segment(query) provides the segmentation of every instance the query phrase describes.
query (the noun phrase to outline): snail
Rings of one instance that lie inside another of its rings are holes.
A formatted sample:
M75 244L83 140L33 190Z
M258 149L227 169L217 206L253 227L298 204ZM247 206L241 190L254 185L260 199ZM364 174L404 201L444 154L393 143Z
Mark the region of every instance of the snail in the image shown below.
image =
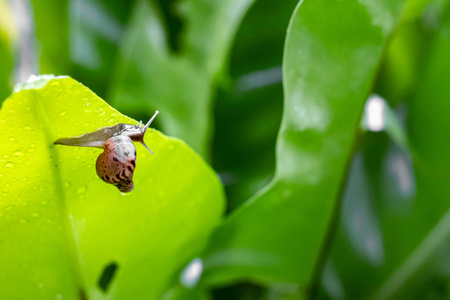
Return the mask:
M98 176L104 181L115 186L123 193L127 193L132 191L134 187L133 180L133 175L136 164L136 149L133 141L140 143L153 154L144 141L144 134L152 122L159 112L157 110L144 127L142 127L142 121L137 125L133 125L121 123L114 126L105 127L93 132L84 134L78 137L62 138L55 141L54 144L83 147L92 147L103 148L104 150L98 157L96 163L96 171Z

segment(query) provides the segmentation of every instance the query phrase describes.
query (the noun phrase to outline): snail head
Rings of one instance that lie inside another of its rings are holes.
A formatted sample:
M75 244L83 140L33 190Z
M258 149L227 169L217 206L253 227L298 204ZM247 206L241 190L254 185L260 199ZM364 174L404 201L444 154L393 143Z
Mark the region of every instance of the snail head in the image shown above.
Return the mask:
M149 127L154 119L158 115L159 111L157 110L155 113L145 125L146 126L142 127L142 120L139 125L134 125L132 129L130 128L126 131L128 131L127 135L131 138L132 141L141 143L151 154L154 154L150 149L145 143L144 140L144 136L146 131Z

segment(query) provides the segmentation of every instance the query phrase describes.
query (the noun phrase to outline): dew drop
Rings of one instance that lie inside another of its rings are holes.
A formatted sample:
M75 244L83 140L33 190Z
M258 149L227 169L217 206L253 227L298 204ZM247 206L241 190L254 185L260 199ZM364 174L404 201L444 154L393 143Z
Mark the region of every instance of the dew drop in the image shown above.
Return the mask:
M66 115L66 111L62 111L59 115L61 116L65 116Z
M27 223L27 220L25 219L20 219L19 222L22 223Z
M3 210L9 210L15 207L15 205L11 205L4 207Z
M23 176L22 181L27 181L28 179L28 177L24 177Z
M76 189L76 194L80 195L84 193L86 191L86 187L85 186L81 186Z
M70 187L71 184L70 181L66 181L64 184L64 186L66 189Z
M26 201L21 204L23 206L27 206L29 203L29 201Z
M46 200L44 200L42 201L41 202L42 205L47 205L48 203L48 201Z
M15 151L14 155L15 153L15 156L22 156L23 154L20 150L16 150L18 151Z
M5 163L5 165L6 168L10 168L14 167L14 164L12 162L9 162Z
M24 130L29 130L32 128L29 126L24 126Z
M33 214L32 212L32 217L35 217L36 218L40 216L40 214L36 212L34 212Z

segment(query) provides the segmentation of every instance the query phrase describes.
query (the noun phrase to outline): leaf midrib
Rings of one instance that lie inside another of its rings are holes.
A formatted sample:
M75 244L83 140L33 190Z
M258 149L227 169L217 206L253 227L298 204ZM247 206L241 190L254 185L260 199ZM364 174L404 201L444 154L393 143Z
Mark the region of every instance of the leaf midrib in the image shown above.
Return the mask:
M69 216L69 212L66 203L66 199L61 178L61 174L58 167L58 154L53 144L54 140L53 135L50 129L50 123L44 107L36 94L36 88L29 91L32 95L32 106L36 115L36 119L42 122L42 129L48 150L52 163L50 167L53 178L56 188L56 193L58 197L58 206L61 216L63 231L67 243L66 247L68 254L70 263L72 266L71 270L75 280L77 287L75 287L76 294L81 300L89 300L88 296L87 296L81 269L81 258L77 247L76 246L75 237ZM47 84L42 87L44 90L52 80L50 80Z

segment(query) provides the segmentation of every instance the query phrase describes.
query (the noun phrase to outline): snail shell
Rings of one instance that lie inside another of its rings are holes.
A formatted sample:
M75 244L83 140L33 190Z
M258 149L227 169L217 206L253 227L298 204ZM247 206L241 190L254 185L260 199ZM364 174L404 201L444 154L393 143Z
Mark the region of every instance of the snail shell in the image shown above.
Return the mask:
M134 187L133 180L132 180L134 171L136 164L136 149L130 137L126 136L116 136L109 139L105 142L105 151L98 156L96 163L96 167L97 175L105 182L115 185L122 193L126 193L132 191Z
M127 193L132 191L134 187L133 176L136 165L136 149L133 141L140 143L153 154L143 140L145 133L156 116L160 112L156 111L155 113L146 125L142 128L142 122L138 125L133 125L121 123L110 127L105 127L93 132L84 134L82 136L67 138L62 138L55 141L54 144L84 147L92 147L103 148L104 150L98 157L96 163L96 171L98 176L104 181L117 187L123 193Z

